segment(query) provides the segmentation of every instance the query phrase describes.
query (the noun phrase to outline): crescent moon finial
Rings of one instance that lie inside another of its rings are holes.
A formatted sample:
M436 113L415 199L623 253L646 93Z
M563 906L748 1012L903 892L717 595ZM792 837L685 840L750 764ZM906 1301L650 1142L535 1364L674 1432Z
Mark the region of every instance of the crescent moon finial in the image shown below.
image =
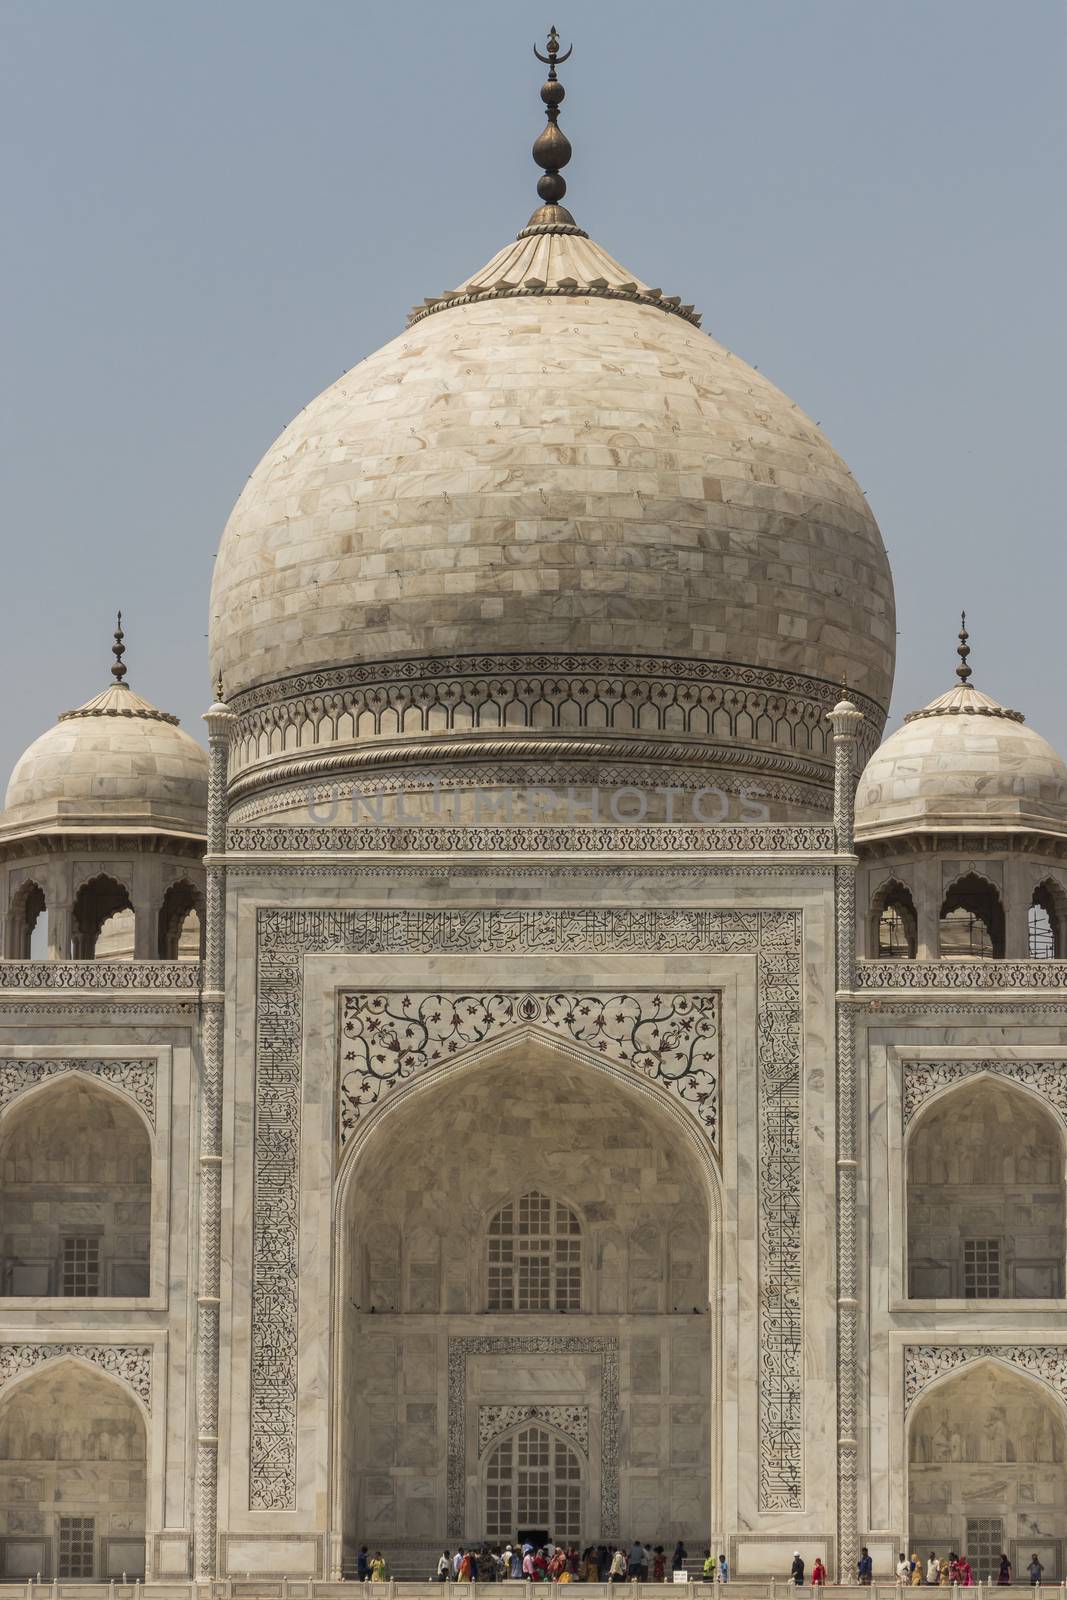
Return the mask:
M560 171L571 159L571 145L558 125L560 106L565 96L565 90L558 80L556 67L571 57L573 44L562 54L558 34L554 24L549 31L545 54L534 45L534 56L549 68L547 80L541 88L541 97L546 109L547 124L535 142L533 149L534 160L544 170L537 186L542 204L532 216L529 227L575 226L573 216L560 204L566 192L566 183Z

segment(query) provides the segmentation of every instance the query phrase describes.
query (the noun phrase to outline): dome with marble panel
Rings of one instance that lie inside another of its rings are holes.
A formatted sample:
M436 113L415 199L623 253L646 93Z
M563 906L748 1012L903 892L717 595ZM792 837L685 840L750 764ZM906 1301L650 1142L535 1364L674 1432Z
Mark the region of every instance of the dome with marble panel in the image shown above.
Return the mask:
M179 726L178 718L157 708L126 683L120 616L113 683L79 707L65 713L22 754L10 776L0 826L0 839L54 833L99 832L168 834L196 840L204 836L207 805L207 756L203 748Z
M969 648L965 620L960 633L961 665L956 686L905 718L904 724L879 747L861 775L856 798L855 832L858 842L872 842L909 834L949 832L1067 834L1067 764L1035 729L1026 725L1023 713L1007 708L970 683Z
M229 519L216 560L210 619L211 661L239 718L230 799L310 776L423 763L535 761L543 772L565 760L741 774L794 788L794 814L828 809L833 767L825 716L845 676L875 739L886 717L896 648L892 581L882 539L863 492L816 424L768 379L702 330L693 307L620 265L576 225L549 170L548 198L515 240L457 288L415 306L405 331L309 402L256 466Z

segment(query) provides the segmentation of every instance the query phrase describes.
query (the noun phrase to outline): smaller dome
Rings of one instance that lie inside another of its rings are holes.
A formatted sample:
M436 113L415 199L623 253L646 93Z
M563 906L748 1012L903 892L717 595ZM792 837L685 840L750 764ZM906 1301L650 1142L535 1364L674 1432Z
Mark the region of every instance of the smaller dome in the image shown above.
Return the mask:
M918 832L1034 832L1067 835L1067 766L1045 739L1026 725L1022 714L1005 708L987 695L964 682L905 719L904 725L880 746L861 775L856 800L855 835L860 842Z
M15 766L7 790L5 812L0 820L0 840L40 833L120 831L204 838L206 827L208 757L202 747L179 727L177 718L156 708L120 680L75 710L66 713L28 748Z

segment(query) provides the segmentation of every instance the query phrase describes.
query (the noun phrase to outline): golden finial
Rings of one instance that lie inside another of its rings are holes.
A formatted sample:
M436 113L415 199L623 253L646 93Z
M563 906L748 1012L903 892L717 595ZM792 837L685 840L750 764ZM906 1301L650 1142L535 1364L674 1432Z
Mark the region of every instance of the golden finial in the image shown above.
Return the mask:
M216 703L223 703L223 676L220 668L217 676L216 685Z
M117 613L117 621L112 652L116 659L111 672L117 683L122 683L126 675L127 671L123 658L125 652L124 633L122 627L122 614L120 609Z
M566 93L557 76L557 66L570 58L572 45L561 55L558 35L554 24L549 31L545 55L534 45L535 57L549 68L548 77L541 90L541 97L546 109L547 124L533 144L533 159L544 170L537 184L537 191L543 203L533 215L528 226L575 225L571 213L560 204L568 188L560 170L571 160L572 150L569 141L558 125L559 109Z
M967 663L967 659L970 653L969 636L966 627L966 611L961 611L961 626L958 638L957 654L960 658L960 664L956 669L956 675L965 686L971 677L973 671Z

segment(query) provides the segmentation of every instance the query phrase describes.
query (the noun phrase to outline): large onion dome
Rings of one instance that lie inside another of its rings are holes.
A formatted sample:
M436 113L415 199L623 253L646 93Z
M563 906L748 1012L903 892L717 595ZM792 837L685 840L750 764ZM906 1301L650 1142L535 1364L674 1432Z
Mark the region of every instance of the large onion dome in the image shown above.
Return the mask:
M346 374L300 412L254 470L226 526L215 568L210 627L212 665L237 716L230 795L235 816L300 809L312 780L345 788L432 785L445 790L517 782L749 787L778 818L824 815L830 804L832 760L825 717L845 676L874 743L883 725L893 677L895 634L891 575L877 525L854 478L814 423L772 383L702 331L693 307L640 280L592 242L561 203L569 146L557 123L562 94L551 44L539 208L515 241L455 290L416 306L404 333Z
M966 626L960 630L960 683L913 714L877 750L861 775L856 798L855 832L858 842L870 842L915 834L958 833L1067 835L1067 766L1050 744L1024 721L1023 713L1006 708L971 684Z

